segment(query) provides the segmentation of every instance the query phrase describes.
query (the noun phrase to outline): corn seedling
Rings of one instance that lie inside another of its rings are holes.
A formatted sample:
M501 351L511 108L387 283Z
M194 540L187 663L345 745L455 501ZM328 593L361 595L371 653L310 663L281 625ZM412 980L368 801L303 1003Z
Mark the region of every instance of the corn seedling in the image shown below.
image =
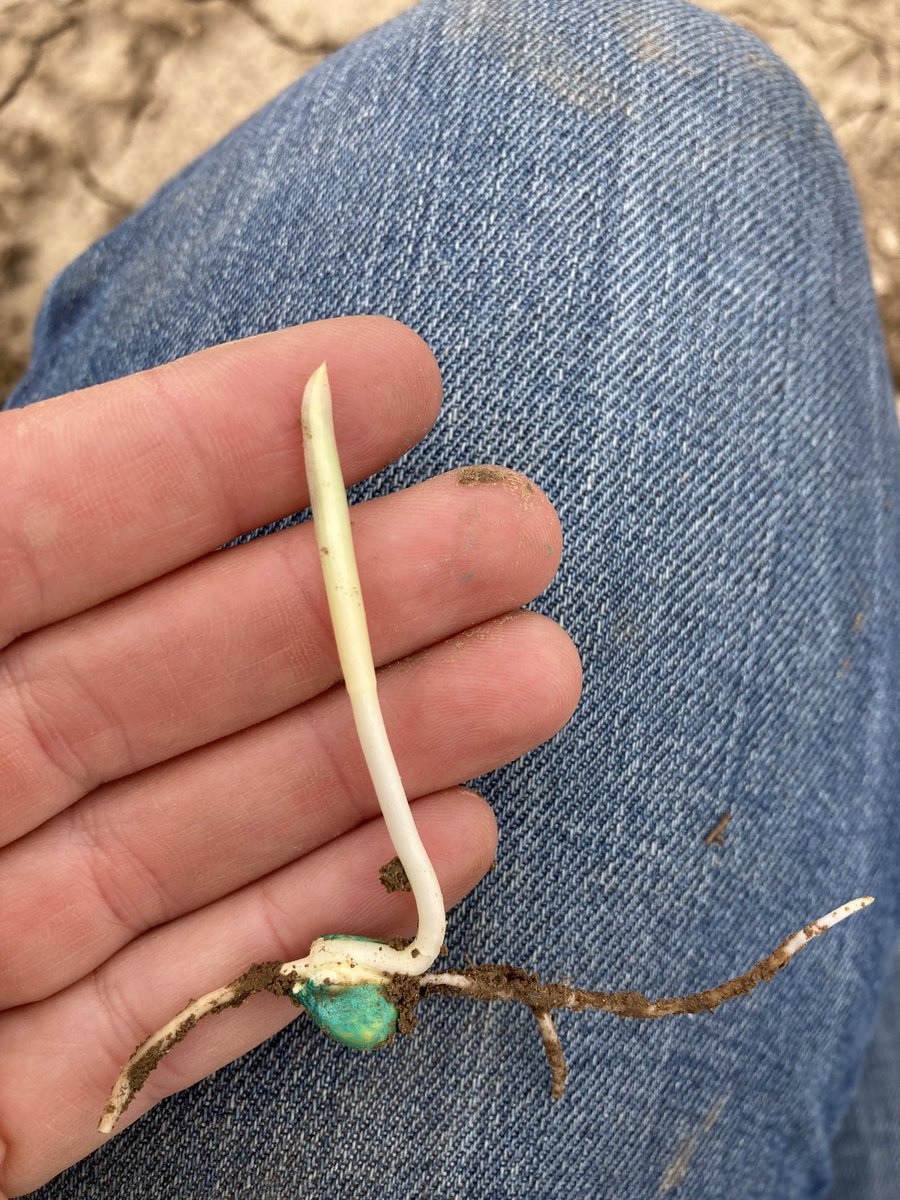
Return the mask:
M508 964L472 965L459 972L435 972L430 969L442 951L446 924L445 907L436 874L417 832L388 739L378 699L375 672L353 546L346 493L333 431L331 395L325 363L309 379L302 402L301 424L314 525L340 663L364 757L398 858L381 871L385 886L411 889L416 903L419 928L409 944L329 934L314 940L307 956L294 961L257 963L234 981L192 1002L136 1048L114 1085L98 1128L108 1134L163 1056L204 1017L241 1004L261 990L288 997L304 1008L317 1026L343 1045L367 1051L415 1029L417 1005L423 997L436 994L482 1001L509 1001L524 1004L534 1013L550 1069L552 1096L562 1097L566 1076L565 1060L553 1017L553 1011L601 1010L625 1017L648 1019L710 1011L768 981L814 938L873 902L873 897L856 898L795 932L749 970L720 985L687 995L653 1000L636 991L590 991L559 983L542 983L537 976Z

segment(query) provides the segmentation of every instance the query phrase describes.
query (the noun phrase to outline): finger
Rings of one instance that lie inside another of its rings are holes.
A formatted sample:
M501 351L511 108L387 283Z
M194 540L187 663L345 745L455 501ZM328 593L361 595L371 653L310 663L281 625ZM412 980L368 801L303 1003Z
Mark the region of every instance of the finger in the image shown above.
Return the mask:
M0 577L4 582L4 602L0 616L0 646L22 633L87 608L190 561L246 531L305 507L308 501L297 420L305 378L327 359L335 397L335 421L344 474L349 483L373 473L421 439L433 423L440 401L440 376L430 351L411 330L386 318L358 317L318 322L217 347L139 374L0 415L0 460L4 465L5 496L0 516Z
M355 736L349 702L341 689L259 726L101 791L0 854L0 962L0 1008L35 1001L85 975L138 934L210 902L307 853L378 813L378 804ZM579 655L565 633L548 618L525 612L480 627L379 672L379 696L403 781L411 797L425 795L485 773L519 757L554 734L573 713L580 689Z
M324 931L383 937L412 934L415 926L414 904L408 894L386 894L378 879L378 868L394 853L381 820L363 826L239 893L137 940L92 975L51 999L5 1015L0 1023L0 1048L4 1069L0 1082L0 1127L7 1141L7 1156L0 1170L0 1185L14 1195L31 1190L99 1145L96 1121L112 1083L135 1044L171 1017L188 999L229 981L255 961L294 958ZM123 1119L122 1128L163 1096L184 1088L242 1054L289 1022L299 1011L287 1001L264 996L203 1023L164 1059ZM415 818L450 905L458 901L484 875L495 855L496 827L490 808L476 795L457 790L416 802ZM319 1036L310 1026L308 1037Z
M334 684L340 675L312 526L306 525L205 559L133 593L16 642L0 656L0 724L8 732L0 752L0 791L10 798L0 814L0 841L19 837L97 786L254 724L303 701ZM459 486L464 473L454 473L354 509L355 534L375 656L380 663L408 653L474 623L529 601L545 587L557 567L560 549L559 521L544 495L514 472L501 472L495 486Z

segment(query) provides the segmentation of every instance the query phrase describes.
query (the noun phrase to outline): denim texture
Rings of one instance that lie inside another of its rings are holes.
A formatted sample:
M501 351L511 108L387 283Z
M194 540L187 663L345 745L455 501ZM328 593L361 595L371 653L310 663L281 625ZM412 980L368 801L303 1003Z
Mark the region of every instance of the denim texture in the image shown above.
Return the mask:
M558 506L566 539L561 573L537 606L562 622L582 652L586 687L574 720L548 745L482 782L501 826L498 868L450 917L451 962L504 960L591 986L673 994L716 983L746 968L790 931L853 896L874 892L877 905L819 942L771 984L711 1015L643 1023L595 1013L560 1018L571 1078L565 1099L554 1104L531 1014L510 1006L428 1002L415 1037L367 1057L330 1044L302 1020L242 1060L158 1109L35 1195L45 1200L104 1197L382 1197L813 1198L828 1194L831 1144L860 1072L897 931L898 635L898 434L855 198L842 159L818 110L791 72L756 38L679 0L425 0L420 6L324 62L181 175L56 279L38 323L33 365L13 400L16 405L132 372L215 343L330 315L385 312L413 326L435 350L446 383L443 415L425 443L354 492L356 500L402 487L456 465L496 461L528 472ZM726 809L733 815L723 846L704 846L704 836Z
M862 1082L833 1145L834 1175L829 1200L892 1200L900 1191L900 1034L900 945L895 951L876 1032L866 1052Z

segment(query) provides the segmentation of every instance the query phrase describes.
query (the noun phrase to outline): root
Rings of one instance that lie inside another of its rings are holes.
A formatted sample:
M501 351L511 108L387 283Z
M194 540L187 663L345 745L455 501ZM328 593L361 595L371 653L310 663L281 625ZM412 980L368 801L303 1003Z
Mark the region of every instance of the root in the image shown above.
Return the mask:
M551 1074L551 1099L560 1100L564 1093L568 1070L562 1046L553 1016L549 1010L536 1008L531 1010L536 1018Z
M100 1133L110 1133L137 1093L164 1056L193 1029L200 1020L230 1007L238 1007L252 995L266 990L278 995L286 995L291 982L280 974L281 962L268 962L254 965L232 982L209 993L197 1000L192 1000L163 1027L139 1044L123 1068L111 1092L98 1126Z
M395 975L384 984L384 996L398 1007L397 1034L411 1034L416 1024L416 1007L423 996L439 994L484 1001L510 1001L525 1004L535 1015L550 1068L553 1099L562 1098L568 1069L552 1015L553 1010L602 1010L624 1018L651 1019L711 1011L727 1001L749 993L762 983L770 981L806 945L836 924L873 903L873 897L862 897L838 908L792 934L749 970L722 984L683 996L652 999L637 991L591 991L557 983L541 983L537 975L508 964L470 965L462 972L432 972L416 976ZM265 990L285 997L300 975L284 970L286 964L269 962L255 965L231 983L187 1004L171 1021L137 1047L113 1087L99 1124L100 1133L109 1133L157 1064L202 1018L239 1005L252 995Z
M638 991L590 991L556 983L542 984L537 976L522 969L505 964L474 965L459 973L429 973L421 977L420 985L426 993L465 995L473 999L517 1001L533 1009L582 1011L590 1009L610 1012L621 1017L650 1019L712 1011L724 1002L749 993L761 983L768 982L790 962L792 958L812 940L847 917L871 904L873 897L864 897L847 904L792 934L748 971L722 984L687 995L653 1000Z
M551 1070L553 1099L562 1098L567 1072L561 1044L550 1014L554 1010L582 1011L597 1010L609 1012L623 1018L650 1019L712 1011L727 1001L749 993L762 983L768 982L791 961L794 956L814 939L841 921L873 903L873 897L863 897L846 904L792 934L748 971L720 985L683 996L652 999L637 991L589 991L558 983L541 983L537 975L508 964L473 965L458 973L428 973L415 982L419 997L428 994L452 995L487 1001L512 1001L527 1005L536 1016ZM404 998L409 1005L409 988L404 986Z

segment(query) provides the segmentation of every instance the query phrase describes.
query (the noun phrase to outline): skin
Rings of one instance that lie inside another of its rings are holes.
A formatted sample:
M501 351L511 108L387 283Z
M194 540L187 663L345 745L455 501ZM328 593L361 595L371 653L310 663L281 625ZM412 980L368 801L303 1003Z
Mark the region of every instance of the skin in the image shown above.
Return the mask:
M415 333L387 319L365 317L321 322L209 350L149 372L0 415L0 570L5 596L0 611L0 1048L0 1191L5 1198L32 1190L101 1144L94 1125L111 1083L136 1043L186 1001L241 973L252 961L296 958L324 931L391 937L416 926L411 897L382 889L377 868L392 856L342 691L314 540L309 524L217 555L223 541L307 505L297 418L303 381L327 358L334 392L336 433L348 482L372 474L423 437L438 414L441 379L431 354ZM540 492L506 486L460 486L453 472L354 509L354 532L386 722L422 836L450 905L472 888L495 858L496 825L486 801L455 784L514 759L552 735L571 716L581 688L577 652L556 624L531 612L508 616L544 589L558 566L561 533L555 512ZM188 1086L262 1041L298 1015L289 1003L264 994L202 1026L163 1061L122 1121L123 1129L160 1098Z

